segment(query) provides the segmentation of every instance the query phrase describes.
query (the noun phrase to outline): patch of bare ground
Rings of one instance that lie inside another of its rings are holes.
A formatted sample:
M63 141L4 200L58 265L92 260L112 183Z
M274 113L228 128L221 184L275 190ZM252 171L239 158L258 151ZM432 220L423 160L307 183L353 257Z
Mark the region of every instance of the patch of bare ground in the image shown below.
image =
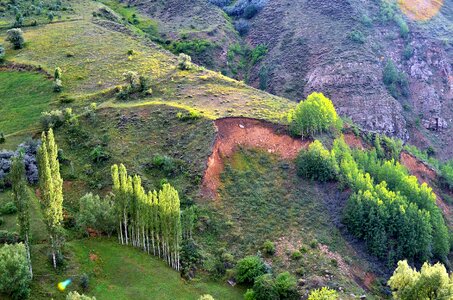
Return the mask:
M237 117L239 118L225 118L214 121L217 131L216 139L213 146L212 153L208 159L207 166L203 179L202 188L202 195L208 197L216 197L218 188L220 184L220 175L224 168L223 159L231 156L238 147L241 146L264 149L270 153L274 153L280 156L284 159L295 159L301 149L308 147L311 141L294 138L286 134L286 127L261 120Z

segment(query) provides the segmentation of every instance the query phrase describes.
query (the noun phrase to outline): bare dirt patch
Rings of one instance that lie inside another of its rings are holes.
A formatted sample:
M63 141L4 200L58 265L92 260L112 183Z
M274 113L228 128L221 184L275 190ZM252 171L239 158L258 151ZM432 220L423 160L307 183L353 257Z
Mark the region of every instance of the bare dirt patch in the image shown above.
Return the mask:
M366 148L366 147L361 138L352 133L345 133L344 135L344 139L345 141L351 148L365 150Z
M239 146L258 148L266 150L270 153L274 153L280 156L284 159L295 159L301 148L306 148L310 143L310 141L293 138L286 134L286 128L269 122L254 119L244 118L225 118L214 121L217 131L216 139L214 143L212 152L207 163L207 168L203 177L202 190L203 195L209 197L215 197L217 189L220 184L220 175L224 168L223 159L230 157Z

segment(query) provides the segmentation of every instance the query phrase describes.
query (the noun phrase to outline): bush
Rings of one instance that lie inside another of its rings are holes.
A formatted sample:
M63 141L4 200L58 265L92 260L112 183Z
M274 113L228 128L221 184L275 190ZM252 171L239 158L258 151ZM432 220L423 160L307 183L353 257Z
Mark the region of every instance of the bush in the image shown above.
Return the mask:
M8 215L13 214L17 212L17 208L14 202L12 201L6 203L1 207L0 212L3 215Z
M272 242L268 240L266 241L265 241L262 247L265 254L271 255L275 254L276 249L275 248L275 244Z
M64 113L60 110L53 110L49 112L42 112L41 115L41 122L45 130L47 130L50 128L57 128L63 125L65 120Z
M14 244L18 242L20 240L19 235L17 232L9 232L5 230L0 230L0 243L3 244L3 243Z
M97 145L90 153L90 158L91 158L93 162L98 163L109 160L111 156L101 145Z
M302 136L303 137L309 136L329 130L339 131L342 127L342 121L337 114L331 100L326 97L321 93L317 93L315 92L308 96L306 100L299 103L295 110L289 112L288 119L290 125L290 129L293 134Z
M352 31L351 31L349 35L349 38L354 42L362 44L365 43L366 39L365 36L361 30L356 29Z
M402 96L406 97L409 93L408 88L408 81L405 74L397 70L395 65L391 59L389 59L386 64L384 68L383 75L383 81L386 86L388 91L394 98L398 98Z
M334 290L331 289L327 287L322 287L324 288L314 290L310 292L310 293L307 300L336 300L340 297L338 297L338 293Z
M14 49L21 49L24 47L25 43L25 39L24 39L22 30L18 28L14 28L7 31L7 36L6 40L10 42L13 46Z
M254 281L253 289L256 299L263 300L278 300L279 298L278 292L276 288L274 279L272 275L270 274L265 274L255 278L255 283Z
M79 211L76 217L76 222L79 227L84 231L88 233L88 227L108 235L109 237L116 228L116 219L114 209L114 205L109 197L101 198L97 195L93 195L92 193L88 193L81 198L79 202Z
M5 49L1 44L0 46L0 61L1 63L4 59L6 52L5 53Z
M170 175L175 174L178 169L178 163L172 158L165 155L155 154L157 155L154 155L150 164L152 168L154 168L158 169L162 171L167 175Z
M291 255L291 259L296 260L298 260L302 258L302 253L299 251L298 250L294 251Z
M236 266L236 278L239 283L253 283L256 277L260 276L266 273L266 267L264 263L260 257L256 256L248 256L240 260L239 260Z
M257 300L257 298L253 289L247 289L246 293L244 295L244 300Z
M14 299L25 299L29 296L30 292L31 275L29 269L25 245L20 243L11 245L7 244L0 248L0 292L10 296Z
M190 70L192 67L193 66L191 62L191 58L190 56L183 53L180 53L178 57L178 66L180 70Z
M0 144L4 143L6 139L5 138L5 134L2 132L0 132Z
M299 295L297 289L297 282L295 277L293 276L288 272L284 272L277 275L277 276L275 280L275 285L278 295L279 293L280 299L299 299Z
M234 26L236 30L239 34L239 35L243 36L247 34L250 28L249 22L243 19L237 20L239 21L234 22Z
M215 300L214 297L208 294L207 294L200 296L201 297L197 300Z
M69 292L66 297L66 300L96 300L96 298L94 297L87 296L83 294L80 294L76 291L71 291L73 292Z
M53 91L57 93L61 92L63 88L62 83L63 82L59 79L55 79L53 83Z
M84 290L82 291L87 291L89 287L89 278L88 274L85 273L81 275L80 283L80 287Z
M336 179L338 172L338 167L335 160L327 149L325 149L320 141L316 140L310 144L308 150L302 149L299 154L296 160L297 172L298 175L308 179L315 180L323 182L332 180Z
M4 218L2 217L0 217L0 227L4 222Z

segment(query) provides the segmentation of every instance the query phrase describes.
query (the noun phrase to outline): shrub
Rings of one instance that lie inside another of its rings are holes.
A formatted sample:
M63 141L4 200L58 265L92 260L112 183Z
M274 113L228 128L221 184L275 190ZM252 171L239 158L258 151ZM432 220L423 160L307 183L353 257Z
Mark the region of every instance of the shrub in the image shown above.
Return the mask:
M59 79L55 79L53 83L53 91L57 93L61 92L63 88L62 81Z
M54 73L54 77L55 81L57 79L61 79L62 73L62 72L61 68L57 67L56 66Z
M25 245L20 243L11 245L7 244L0 248L0 292L10 296L14 299L26 299L30 292L31 275L29 269Z
M247 34L250 28L249 22L243 19L237 20L239 21L234 22L234 26L237 32L242 36Z
M6 40L10 42L13 46L14 49L21 49L24 47L25 43L25 39L24 39L22 30L18 28L14 28L7 31L7 36Z
M5 140L5 136L3 132L0 132L0 144L4 143L6 139Z
M402 96L407 96L409 92L408 89L408 81L405 74L401 72L398 72L394 63L390 58L386 63L383 73L383 81L387 88L390 94L395 98Z
M260 44L256 46L251 52L252 65L254 65L258 62L263 59L263 58L268 52L268 48L267 46L263 44Z
M116 219L114 210L114 206L112 202L109 197L101 198L97 195L93 195L92 193L88 193L81 198L79 202L79 211L76 217L76 223L83 231L87 232L88 228L91 228L100 232L106 233L109 237L115 229L116 223Z
M9 232L5 230L0 230L0 242L1 244L5 243L14 244L18 242L20 240L19 235L17 232Z
M66 297L66 300L96 300L96 298L94 297L87 296L83 294L80 294L76 291L72 291L68 293Z
M253 283L256 277L260 276L266 273L266 267L264 263L260 257L256 256L248 256L240 260L239 260L236 266L236 278L239 283Z
M2 217L0 217L0 227L4 222L4 218Z
M244 300L257 300L257 298L253 289L247 289L246 293L244 295Z
M88 290L89 286L89 278L88 274L85 273L81 275L80 282L80 286L83 290L84 291Z
M295 277L293 276L288 272L284 272L277 275L277 276L275 280L275 285L278 295L279 293L280 299L299 299L299 295L297 289L297 282Z
M299 103L294 111L289 111L288 120L290 124L290 129L293 134L300 135L304 137L329 130L340 130L342 126L342 121L337 114L331 100L326 97L321 93L317 93L315 92L308 96L306 100Z
M6 215L13 214L17 212L17 208L14 202L11 201L6 203L1 207L0 213L1 211L1 214Z
M93 162L98 163L109 160L111 156L101 145L97 145L90 153L90 158L91 158Z
M409 60L413 55L413 51L414 51L412 46L410 45L406 45L403 52L403 57L405 60Z
M192 67L191 58L189 55L182 53L180 53L178 57L178 65L179 69L184 70L190 70Z
M47 130L50 128L57 128L63 125L65 120L64 113L60 110L53 110L49 112L42 112L41 115L41 122L45 130Z
M362 31L356 29L352 31L351 31L349 35L349 38L354 42L362 44L365 43L366 38Z
M158 169L162 171L166 174L169 175L173 174L177 171L178 165L176 161L172 158L165 155L163 155L157 154L153 156L151 163L151 167Z
M332 180L336 179L338 172L338 167L334 159L328 150L324 148L321 142L317 140L310 144L308 150L302 149L299 154L296 160L297 172L298 175L308 179L315 180L323 182Z
M201 55L210 49L215 47L215 45L208 40L200 39L194 39L196 40L184 41L176 41L171 44L169 48L169 50L176 54L184 53L185 54L194 56L199 55Z
M253 289L256 299L265 300L278 300L279 298L278 292L276 288L274 279L272 275L270 274L265 274L255 278L255 283L254 281Z
M274 254L276 250L275 248L275 244L272 242L268 240L266 241L265 241L262 247L265 254L272 255Z
M214 300L214 297L208 294L207 294L200 296L201 297L197 300Z
M0 46L0 61L1 63L4 59L6 52L5 54L5 49L1 44Z
M320 289L318 289L311 291L309 295L307 300L336 300L340 297L338 297L338 293L334 290L331 289L327 287L323 287Z

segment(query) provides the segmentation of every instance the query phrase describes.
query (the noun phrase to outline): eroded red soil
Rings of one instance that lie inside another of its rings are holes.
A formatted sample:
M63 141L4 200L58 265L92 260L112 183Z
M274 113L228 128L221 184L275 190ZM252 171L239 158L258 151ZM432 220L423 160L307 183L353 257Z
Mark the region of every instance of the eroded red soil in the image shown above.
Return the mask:
M220 184L220 175L224 168L223 159L231 156L236 149L240 146L259 148L278 155L284 159L295 159L301 148L307 147L311 141L305 141L291 137L285 133L285 128L265 121L245 118L223 118L215 121L215 125L217 129L217 134L213 149L207 163L207 168L203 177L202 190L203 195L209 197L215 197L218 188Z

